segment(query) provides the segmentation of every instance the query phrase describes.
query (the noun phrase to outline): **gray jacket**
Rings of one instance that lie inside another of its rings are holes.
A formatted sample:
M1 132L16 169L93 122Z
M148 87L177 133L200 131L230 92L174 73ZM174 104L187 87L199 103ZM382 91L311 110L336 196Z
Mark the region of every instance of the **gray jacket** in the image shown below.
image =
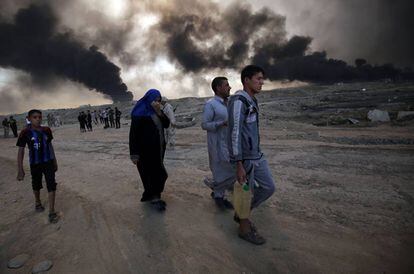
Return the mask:
M263 155L260 148L259 123L259 110L257 100L251 97L246 91L240 90L235 93L235 95L231 96L228 107L228 117L229 121L228 128L229 155L232 162L244 160L255 160L260 159Z

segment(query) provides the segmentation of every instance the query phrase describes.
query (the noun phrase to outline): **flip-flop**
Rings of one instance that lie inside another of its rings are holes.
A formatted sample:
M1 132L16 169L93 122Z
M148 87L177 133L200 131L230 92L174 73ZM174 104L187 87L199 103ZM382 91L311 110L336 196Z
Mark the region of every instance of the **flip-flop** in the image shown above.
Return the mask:
M250 232L246 233L243 234L239 232L239 236L240 238L249 242L256 245L262 245L267 242L266 241L266 240L256 232L255 233L252 229Z

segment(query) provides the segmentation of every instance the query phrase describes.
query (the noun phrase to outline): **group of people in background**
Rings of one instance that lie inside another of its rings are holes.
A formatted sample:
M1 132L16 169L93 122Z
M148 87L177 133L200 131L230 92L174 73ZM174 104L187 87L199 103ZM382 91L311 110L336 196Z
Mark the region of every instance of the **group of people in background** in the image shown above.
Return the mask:
M121 126L121 116L122 112L116 107L113 109L110 107L106 107L108 108L98 110L100 111L94 110L92 112L88 109L86 113L83 111L79 112L78 119L80 126L80 132L93 131L93 123L96 125L100 124L104 125L103 129L111 128L115 128L119 129Z
M92 131L93 130L92 125L92 115L89 109L86 114L84 111L79 112L78 119L80 126L80 132Z
M58 127L62 125L63 124L61 120L59 115L54 115L53 113L49 113L47 116L47 123L49 127Z
M2 124L4 131L4 138L8 138L10 129L12 130L13 135L15 138L18 137L18 133L17 122L12 115L9 118L5 117L2 122Z
M2 125L4 132L4 138L8 138L9 136L10 128L12 132L14 137L17 138L18 136L18 127L16 119L12 116L8 117L4 117L2 121ZM47 116L47 123L49 127L58 127L63 125L63 123L59 115L56 115L50 112ZM25 121L23 128L27 127L31 125L31 123L28 117L29 116L26 116Z

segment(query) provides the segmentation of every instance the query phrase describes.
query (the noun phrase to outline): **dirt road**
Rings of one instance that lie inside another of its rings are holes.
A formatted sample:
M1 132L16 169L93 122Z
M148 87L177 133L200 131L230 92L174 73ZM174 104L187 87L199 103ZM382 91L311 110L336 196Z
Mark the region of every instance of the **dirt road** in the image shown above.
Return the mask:
M142 187L137 171L128 159L128 127L118 130L97 128L94 132L80 134L77 126L69 125L54 130L54 144L59 163L57 206L62 218L58 225L47 224L47 213L34 213L29 175L23 182L16 182L16 154L15 139L0 139L0 195L1 199L0 222L0 273L28 273L33 265L44 259L51 259L55 265L48 273L338 273L413 273L414 235L414 145L385 145L347 143L338 138L345 136L350 140L377 138L414 138L413 127L402 128L387 126L368 128L319 128L299 123L283 122L264 124L262 132L263 148L277 183L277 193L254 213L253 219L268 242L263 246L253 246L239 239L236 234L237 228L232 219L232 212L220 212L215 208L208 189L201 183L204 176L209 175L208 163L204 132L198 126L177 130L177 148L166 152L166 165L170 175L165 192L168 208L166 214L159 214L139 202ZM26 253L32 256L23 268L9 271L6 266L8 260L21 253ZM43 202L47 205L46 193L42 193ZM27 175L29 170L25 159Z

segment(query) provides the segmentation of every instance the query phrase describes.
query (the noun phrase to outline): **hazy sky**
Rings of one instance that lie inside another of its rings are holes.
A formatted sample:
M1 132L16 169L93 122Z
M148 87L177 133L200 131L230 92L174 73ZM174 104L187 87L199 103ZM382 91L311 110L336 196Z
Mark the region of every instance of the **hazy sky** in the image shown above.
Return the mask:
M224 1L157 0L153 1L103 0L61 0L49 1L43 0L35 3L50 3L59 20L57 32L70 32L72 36L87 47L95 45L114 63L121 68L121 77L134 95L134 99L138 99L150 88L159 88L164 95L170 98L211 95L210 84L212 78L217 75L227 76L234 90L240 88L238 71L227 68L212 67L199 71L185 71L178 61L171 58L166 45L167 37L158 26L169 16L173 18L182 14L196 14L202 17L203 11L214 20L219 16L235 17L228 20L237 20L237 14L220 13L235 1ZM282 38L297 35L309 36L313 38L310 51L326 50L329 57L342 59L352 64L355 58L364 57L372 64L391 62L401 66L413 65L414 61L413 41L410 26L414 25L410 12L412 7L411 1L399 0L366 0L362 1L352 0L252 0L248 1L236 1L240 5L249 3L253 12L259 11L262 7L267 7L275 13L274 20L285 19L284 24L274 28ZM103 95L87 88L81 84L57 77L50 77L47 81L40 84L32 81L29 73L9 67L0 69L0 113L23 112L30 108L51 108L74 107L79 105L108 103L111 101ZM22 7L26 7L34 1L24 0L1 0L0 16L3 22L11 22L15 13ZM216 24L213 30L206 27L206 31L215 31L226 37L230 35ZM213 38L220 42L220 35ZM208 19L202 22L208 25ZM272 87L278 84L273 82ZM224 45L227 40L223 39Z

